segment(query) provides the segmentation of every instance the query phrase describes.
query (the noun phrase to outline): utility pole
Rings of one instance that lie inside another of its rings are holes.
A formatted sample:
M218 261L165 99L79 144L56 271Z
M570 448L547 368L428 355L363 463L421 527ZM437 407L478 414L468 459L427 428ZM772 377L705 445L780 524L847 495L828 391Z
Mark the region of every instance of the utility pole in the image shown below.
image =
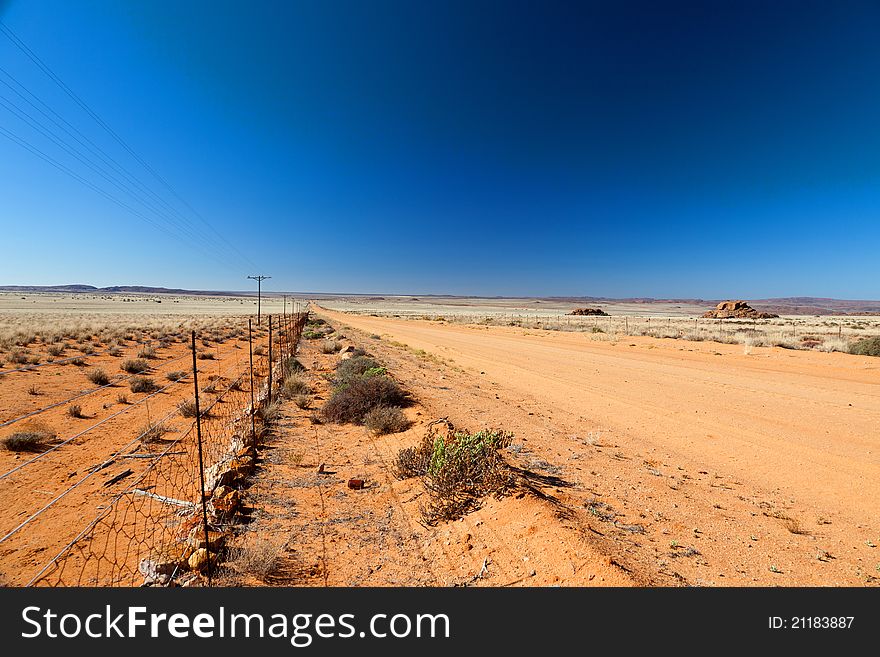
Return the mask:
M258 313L257 322L259 326L261 322L260 319L261 297L261 282L267 279L272 277L270 276L262 275L250 276L250 275L246 278L256 280L258 284Z

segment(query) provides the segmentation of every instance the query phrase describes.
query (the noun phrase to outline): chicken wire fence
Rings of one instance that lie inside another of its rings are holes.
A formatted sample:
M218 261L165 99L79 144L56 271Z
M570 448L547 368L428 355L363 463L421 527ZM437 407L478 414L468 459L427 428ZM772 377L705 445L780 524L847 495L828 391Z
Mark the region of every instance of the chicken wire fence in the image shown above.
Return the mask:
M260 327L248 319L247 352L226 370L201 357L196 330L191 332L189 358L192 394L164 416L151 418L141 427L131 432L131 421L111 427L118 431L128 427L130 440L66 487L63 491L0 537L0 543L17 538L23 551L48 532L71 532L71 539L38 566L26 586L122 586L190 584L210 585L218 553L241 503L237 486L253 469L264 415L293 360L309 311L264 317ZM80 530L55 526L50 514L68 504L69 514L98 497L97 515ZM1 476L12 481L26 473L25 466L41 457L41 453ZM95 475L107 473L112 467L120 471L101 483ZM101 422L120 421L112 415ZM51 449L56 450L71 441L67 440Z

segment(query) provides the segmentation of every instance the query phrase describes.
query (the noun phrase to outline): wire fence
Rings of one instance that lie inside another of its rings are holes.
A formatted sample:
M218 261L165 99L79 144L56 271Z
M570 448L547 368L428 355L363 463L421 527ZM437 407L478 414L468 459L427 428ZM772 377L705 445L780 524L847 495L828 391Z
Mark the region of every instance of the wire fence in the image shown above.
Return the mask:
M57 471L64 461L62 452L76 450L84 434L101 425L129 428L127 441L71 479L44 504L32 504L28 510L17 514L15 526L0 528L0 550L30 550L43 558L30 558L34 573L20 582L28 586L123 586L185 584L211 584L215 562L240 508L242 480L253 470L266 412L293 359L309 312L298 308L292 313L263 317L260 325L248 319L247 353L225 369L214 369L197 344L197 331L190 332L188 355L191 366L185 383L172 382L1 474L0 481L12 488L24 482L31 486L47 467L33 469L33 464L46 458ZM148 399L175 384L190 386L189 396L160 416L150 420ZM32 549L62 518L69 531L61 543L56 539L50 552L45 546ZM69 515L83 519L82 506L98 499L97 515L79 529L69 528ZM125 420L138 404L147 404L147 422L139 431L131 431L131 419Z

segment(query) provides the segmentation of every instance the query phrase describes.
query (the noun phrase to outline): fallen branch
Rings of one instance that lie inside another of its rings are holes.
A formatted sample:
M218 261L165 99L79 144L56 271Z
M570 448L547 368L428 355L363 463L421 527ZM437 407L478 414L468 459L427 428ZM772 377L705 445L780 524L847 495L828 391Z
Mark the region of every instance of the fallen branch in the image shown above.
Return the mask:
M167 504L176 506L190 508L195 506L194 502L185 501L163 496L140 489L133 489L132 494L146 496Z
M103 486L106 487L111 485L119 481L132 474L134 470L128 469L113 477L104 483Z

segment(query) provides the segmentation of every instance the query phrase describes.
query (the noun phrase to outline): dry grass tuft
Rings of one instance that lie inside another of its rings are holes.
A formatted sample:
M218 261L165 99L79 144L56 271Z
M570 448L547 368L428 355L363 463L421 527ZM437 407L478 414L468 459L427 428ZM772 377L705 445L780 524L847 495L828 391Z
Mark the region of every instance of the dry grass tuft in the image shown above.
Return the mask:
M0 444L5 449L9 451L20 452L42 452L49 448L56 437L56 433L44 423L37 421L32 421L26 423L18 430L0 440Z
M132 374L140 374L150 370L150 365L145 359L126 359L120 366L123 371Z
M399 407L388 407L382 406L373 409L366 414L364 418L364 425L369 429L379 435L397 433L405 431L412 425L403 412Z
M110 378L106 371L100 368L90 370L86 373L86 377L94 384L98 386L105 386L110 382Z
M130 388L132 393L148 393L153 392L158 389L158 387L153 379L149 377L139 376L134 376L130 382Z

